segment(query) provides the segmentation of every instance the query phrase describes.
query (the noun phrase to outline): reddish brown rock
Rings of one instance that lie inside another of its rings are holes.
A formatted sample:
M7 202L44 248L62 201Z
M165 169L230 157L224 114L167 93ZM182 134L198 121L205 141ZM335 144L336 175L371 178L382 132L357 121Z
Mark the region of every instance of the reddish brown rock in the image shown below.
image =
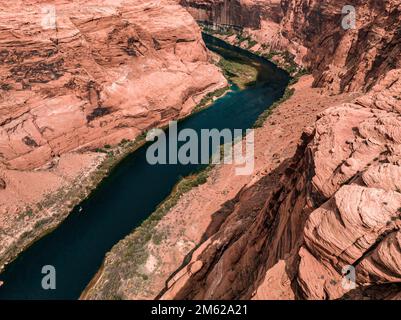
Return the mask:
M393 69L401 67L399 53L401 49L400 34L398 27L401 21L401 3L397 0L388 0L377 2L369 2L358 0L325 1L315 0L311 1L301 0L272 0L268 1L254 0L241 1L211 0L186 0L182 2L196 19L208 21L217 24L221 23L223 17L224 24L229 24L242 28L257 41L272 52L279 51L288 52L293 60L299 64L309 68L315 76L315 86L324 87L333 93L363 89L368 90L383 76ZM345 5L353 5L356 10L356 20L355 29L345 30L342 25L343 19L347 16L341 12ZM248 9L258 13L258 19L246 14ZM255 25L250 20L257 21Z
M195 275L187 274L185 284L182 276L177 286L171 283L163 298L227 299L250 298L277 299L288 297L307 299L371 298L395 298L401 291L398 285L401 273L401 252L399 243L401 222L401 195L399 186L401 114L393 104L393 99L398 101L401 91L401 69L390 73L376 85L372 92L349 103L330 108L320 114L313 130L306 130L303 136L303 142L290 162L282 164L280 182L276 187L265 190L265 199L254 219L246 219L242 211L251 206L258 206L256 195L261 185L268 185L271 178L266 176L237 195L236 205L218 231L193 253L194 259L202 261L204 268ZM344 286L343 268L352 265L356 271L355 288ZM292 285L282 285L287 277ZM251 199L246 195L250 192L255 194Z
M120 275L118 292L129 298L200 299L394 299L400 298L400 225L401 195L399 185L401 146L401 102L400 35L397 28L400 21L400 2L393 0L378 2L350 1L281 1L281 13L271 11L271 17L260 14L260 28L255 30L246 23L246 6L258 5L273 6L275 2L250 1L186 0L184 3L195 18L217 24L223 22L247 29L262 44L292 53L297 62L312 69L315 86L322 86L334 93L359 90L367 93L351 101L338 104L320 112L314 125L305 129L295 154L290 157L292 127L280 110L290 112L298 106L306 110L323 108L317 98L307 104L300 94L290 99L291 111L282 105L256 136L256 141L263 146L256 147L256 167L259 171L247 179L230 176L230 168L220 167L215 170L208 184L199 188L200 200L194 196L195 192L183 197L179 202L162 220L156 230L169 230L170 237L161 245L150 244L145 250L157 255L162 263L146 284L146 289L136 290L129 287L130 283L141 283L134 277L127 279ZM112 252L108 257L101 279L91 289L90 297L101 298L111 291L106 289L108 279L115 276L107 272L107 265L119 264ZM341 10L344 4L353 4L357 9L357 29L346 31L341 28ZM343 285L345 270L352 265L356 271L356 288ZM280 137L281 149L276 142L265 137ZM192 266L199 266L196 272L191 272ZM188 262L174 270L183 260ZM297 105L293 99L300 99Z
M225 81L217 69L210 62L198 28L192 18L174 2L164 1L157 3L143 0L132 2L126 1L58 2L48 5L36 0L24 5L20 1L1 6L3 26L0 30L0 82L2 86L0 104L0 148L2 164L10 169L32 169L44 164L53 157L77 148L101 146L107 143L118 143L124 138L133 138L144 130L189 113L201 95L223 85ZM54 10L54 26L46 26L52 18L52 10Z
M226 81L218 68L212 63L201 36L200 30L192 17L174 1L166 0L111 1L107 0L46 2L38 0L0 2L0 182L7 180L7 185L0 183L0 269L9 253L12 257L19 250L20 240L28 243L32 232L43 221L54 225L60 221L68 206L82 195L74 195L72 200L63 200L64 209L48 208L51 198L57 197L59 191L67 191L82 185L83 193L93 186L85 185L84 180L88 182L104 159L104 155L90 151L107 144L115 145L126 139L132 139L148 129L188 115L205 94L227 85Z

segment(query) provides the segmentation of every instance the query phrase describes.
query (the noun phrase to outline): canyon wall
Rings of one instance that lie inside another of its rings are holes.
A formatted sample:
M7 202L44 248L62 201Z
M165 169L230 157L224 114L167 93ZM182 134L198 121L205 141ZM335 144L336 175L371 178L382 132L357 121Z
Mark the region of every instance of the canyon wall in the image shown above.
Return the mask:
M190 256L190 261L174 273L161 295L161 299L401 299L401 293L401 66L400 1L347 1L357 8L357 29L345 31L341 27L341 11L344 1L285 1L280 1L284 16L278 28L282 48L292 51L314 73L314 86L323 86L333 93L360 90L366 92L351 102L332 107L321 113L314 125L305 129L295 155L282 163L274 171L268 171L255 183L249 184L236 195L221 225L199 243L197 248ZM349 286L343 281L351 266L355 268L356 284ZM278 175L278 185L267 189L262 186L271 186Z
M134 138L148 129L189 114L203 96L228 84L219 69L212 63L201 36L200 30L192 17L174 1L164 0L156 2L148 0L122 1L95 0L91 1L1 1L0 2L0 241L0 268L9 248L23 238L26 244L34 228L43 229L44 221L55 221L54 215L63 216L60 209L49 210L51 196L59 204L71 205L69 199L59 198L58 190L67 191L83 185L83 180L94 173L105 158L105 153L93 152L97 148L109 147Z
M401 32L400 28L401 2L397 0L375 1L361 1L357 0L349 1L304 1L300 0L294 1L284 0L281 5L285 14L282 23L281 34L294 45L300 44L308 50L303 60L313 72L315 76L315 85L328 87L335 92L347 90L348 91L363 89L368 90L383 76L390 70L401 67L399 56L401 49ZM345 16L342 12L342 8L346 5L351 5L355 7L355 29L345 30L342 25Z
M258 183L242 190L237 196L228 217L216 232L200 245L192 255L191 261L174 276L162 298L167 299L321 299L356 298L390 298L401 297L401 230L401 70L396 70L389 73L370 93L357 99L353 102L329 108L322 113L314 126L304 130L301 143L293 158L285 162L276 170L282 173L277 187L264 190L264 199L253 203L252 199L260 199L260 189L269 184L278 177L272 172L260 179ZM343 287L343 268L350 265L356 268L356 288ZM248 208L258 208L256 215Z
M232 22L235 26L241 26L259 42L270 47L270 51L288 51L296 62L312 71L315 78L315 86L324 87L335 93L362 89L367 90L373 86L381 76L386 74L390 70L401 66L398 56L401 49L400 44L401 32L399 27L400 19L401 3L397 0L375 1L366 1L358 0L346 1L314 0L310 1L298 0L266 1L250 0L243 3L245 8L254 8L255 12L259 12L259 27L252 26L240 10L225 10L226 23ZM199 19L202 12L213 12L214 8L227 7L224 0L205 1L199 0L186 0L184 4L195 19ZM345 30L342 25L347 20L341 9L346 5L351 5L355 7L356 11L355 29ZM207 21L218 23L219 19L213 22L214 15L210 14Z
M102 146L106 143L118 143L124 138L133 138L142 131L188 113L195 104L193 97L220 85L224 82L218 70L210 63L198 27L190 16L175 3L167 1L156 4L151 1L128 1L56 2L54 6L35 1L31 5L24 3L3 4L1 9L2 27L0 31L0 83L1 89L0 148L2 164L11 169L32 169L47 163L51 158L77 148Z
M220 25L229 25L243 28L244 27L260 28L261 14L261 9L264 8L255 2L251 1L237 0L232 1L228 0L204 0L200 1L180 0L179 3L189 11L197 21Z

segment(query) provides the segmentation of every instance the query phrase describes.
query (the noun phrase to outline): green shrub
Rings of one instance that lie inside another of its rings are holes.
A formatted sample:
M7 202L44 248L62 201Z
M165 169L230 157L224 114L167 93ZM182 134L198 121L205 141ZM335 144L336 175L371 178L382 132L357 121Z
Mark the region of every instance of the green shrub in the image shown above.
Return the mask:
M248 49L250 49L256 45L257 43L258 42L252 39L251 38L248 42Z

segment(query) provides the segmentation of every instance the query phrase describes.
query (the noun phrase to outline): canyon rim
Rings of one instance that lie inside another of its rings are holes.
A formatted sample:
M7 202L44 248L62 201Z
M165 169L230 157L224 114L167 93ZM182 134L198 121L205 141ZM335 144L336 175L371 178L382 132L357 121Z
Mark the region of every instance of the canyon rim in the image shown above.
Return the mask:
M201 38L199 28L189 14L175 2L133 1L58 1L50 3L39 1L16 1L11 4L1 1L1 101L0 155L1 159L0 177L4 187L1 191L0 216L1 236L0 267L47 228L51 228L64 217L84 194L97 183L96 175L105 159L105 154L97 152L100 148L134 139L150 128L166 125L169 120L181 118L190 113L205 94L226 86L226 80L212 63ZM55 14L55 26L46 25L49 14Z
M142 225L116 244L106 255L103 264L81 295L81 299L285 299L401 299L401 1L317 0L215 0L57 1L31 1L0 2L0 267L4 266L35 241L61 223L73 208L94 189L114 165L139 146L144 133L153 128L166 126L169 121L184 118L206 100L232 85L233 70L248 77L245 87L254 85L251 71L236 61L228 61L207 49L201 32L266 59L274 62L293 78L282 98L261 114L255 125L255 170L251 175L237 176L234 165L215 165L177 184L172 193ZM355 25L344 29L344 6L355 8ZM344 270L355 270L354 286L344 286Z

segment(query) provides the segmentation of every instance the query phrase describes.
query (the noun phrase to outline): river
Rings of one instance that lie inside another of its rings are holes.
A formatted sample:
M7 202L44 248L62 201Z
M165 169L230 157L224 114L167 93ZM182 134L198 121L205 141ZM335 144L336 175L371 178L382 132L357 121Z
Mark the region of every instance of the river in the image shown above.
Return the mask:
M106 253L120 240L128 234L153 212L159 203L168 196L179 179L199 169L199 165L149 165L146 160L146 150L149 145L145 145L120 162L110 174L91 195L72 211L68 217L58 228L35 243L25 251L0 274L0 280L5 282L0 289L0 299L77 299L100 267ZM208 108L195 114L179 123L178 129L191 128L196 130L216 128L243 129L250 128L261 113L282 96L289 81L288 75L269 61L230 45L208 35L203 36L208 47L228 60L249 64L257 68L258 74L256 81L241 89L232 83L230 92L218 99ZM41 272L43 265L53 265L56 270L56 290L44 290L40 284L44 275Z

